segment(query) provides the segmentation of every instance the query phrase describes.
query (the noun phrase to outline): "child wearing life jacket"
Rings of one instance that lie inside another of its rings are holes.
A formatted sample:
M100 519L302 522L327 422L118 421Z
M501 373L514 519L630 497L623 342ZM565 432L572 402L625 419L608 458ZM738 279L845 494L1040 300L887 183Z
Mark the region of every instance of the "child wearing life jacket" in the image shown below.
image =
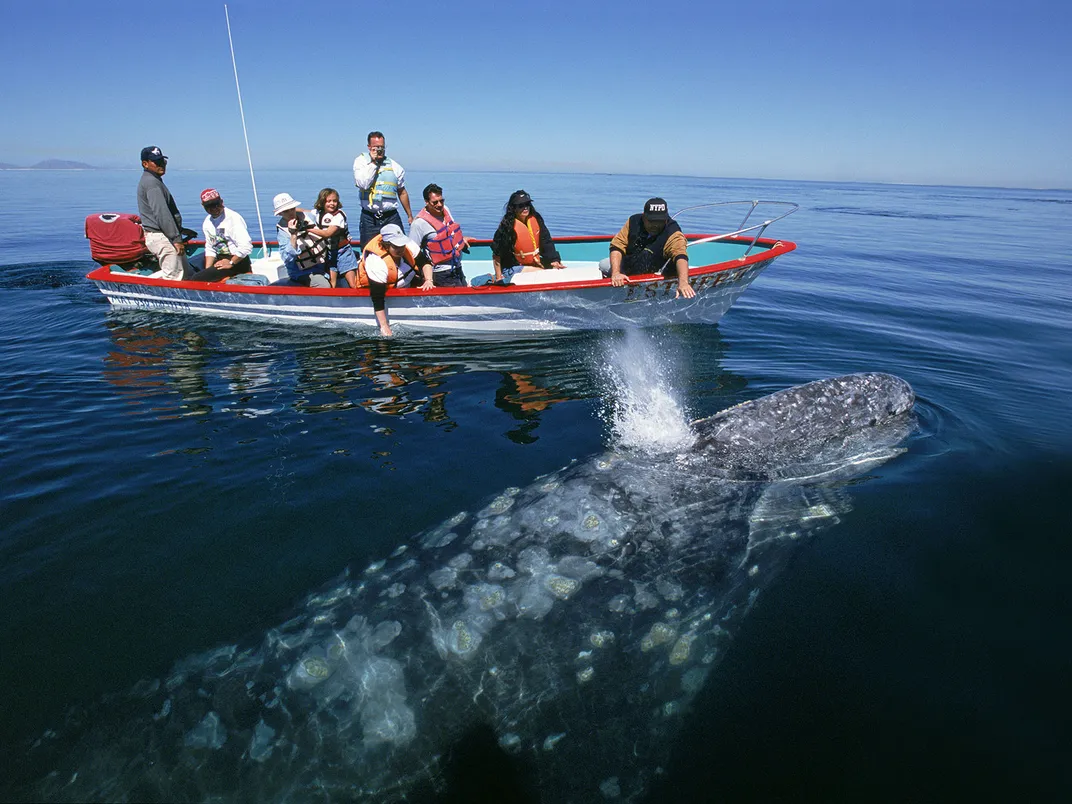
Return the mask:
M329 283L332 288L337 287L338 275L342 274L349 286L354 289L358 286L357 277L358 261L351 244L346 215L343 211L338 192L329 187L321 190L314 205L317 215L317 226L309 231L328 240L330 244L329 259Z

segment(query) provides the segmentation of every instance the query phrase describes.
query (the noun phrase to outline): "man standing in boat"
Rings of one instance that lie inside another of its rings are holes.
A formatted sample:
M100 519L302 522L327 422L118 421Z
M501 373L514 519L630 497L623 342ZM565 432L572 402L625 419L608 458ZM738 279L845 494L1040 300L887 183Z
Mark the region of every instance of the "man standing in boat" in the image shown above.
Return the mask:
M157 146L147 146L141 150L141 162L143 170L137 189L138 211L145 234L146 248L156 256L164 279L180 281L192 273L186 260L184 243L182 237L182 217L170 192L161 179L165 173L168 159Z
M695 292L688 282L688 264L687 241L678 224L669 217L666 200L656 197L646 201L642 213L631 216L611 241L609 257L599 263L604 275L609 275L613 286L620 287L629 282L628 276L661 273L668 278L676 277L678 281L675 297L694 298Z
M410 237L428 256L433 264L432 281L435 287L462 287L467 284L461 265L461 254L469 251L469 242L445 205L442 188L434 183L426 186L423 191L425 206L412 221Z
M355 159L353 167L355 185L359 188L361 201L360 232L361 245L366 245L389 222L404 228L398 210L399 202L406 213L408 223L412 225L413 219L408 192L405 187L405 172L402 166L385 154L385 139L381 131L372 131L367 136L368 152L360 155Z

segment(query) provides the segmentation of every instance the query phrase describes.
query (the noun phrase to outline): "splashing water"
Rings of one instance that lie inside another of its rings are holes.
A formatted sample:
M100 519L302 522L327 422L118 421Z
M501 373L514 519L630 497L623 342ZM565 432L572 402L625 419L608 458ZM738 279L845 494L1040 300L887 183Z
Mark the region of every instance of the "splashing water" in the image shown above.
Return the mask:
M675 378L676 362L673 355L662 349L650 335L637 330L627 330L622 341L615 341L607 346L599 369L607 386L605 398L611 400L609 409L604 412L603 418L611 430L617 448L634 449L651 453L676 452L688 447L695 437L689 426L687 413L677 398Z

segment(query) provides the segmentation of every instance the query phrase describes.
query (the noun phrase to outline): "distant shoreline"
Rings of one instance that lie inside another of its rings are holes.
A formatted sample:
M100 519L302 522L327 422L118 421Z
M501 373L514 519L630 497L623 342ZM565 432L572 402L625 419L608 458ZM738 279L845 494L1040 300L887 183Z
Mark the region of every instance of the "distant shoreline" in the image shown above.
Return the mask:
M30 166L22 166L9 163L0 162L0 170L99 170L99 167L73 160L47 159Z

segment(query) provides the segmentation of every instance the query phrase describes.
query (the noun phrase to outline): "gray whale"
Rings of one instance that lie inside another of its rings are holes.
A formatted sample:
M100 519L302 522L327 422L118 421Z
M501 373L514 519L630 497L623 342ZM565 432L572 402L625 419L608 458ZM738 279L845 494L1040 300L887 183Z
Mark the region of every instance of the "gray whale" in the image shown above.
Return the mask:
M608 453L503 491L478 511L464 512L418 535L391 555L310 595L293 617L247 644L229 645L181 660L168 675L69 715L68 722L38 739L29 756L48 771L16 795L46 800L310 800L411 801L414 790L443 791L443 768L452 746L472 727L491 728L501 749L529 769L541 801L637 801L666 762L687 709L755 599L802 539L834 523L850 506L845 484L895 456L914 427L912 389L900 378L874 373L820 380L747 402L694 423L692 446L669 454Z

